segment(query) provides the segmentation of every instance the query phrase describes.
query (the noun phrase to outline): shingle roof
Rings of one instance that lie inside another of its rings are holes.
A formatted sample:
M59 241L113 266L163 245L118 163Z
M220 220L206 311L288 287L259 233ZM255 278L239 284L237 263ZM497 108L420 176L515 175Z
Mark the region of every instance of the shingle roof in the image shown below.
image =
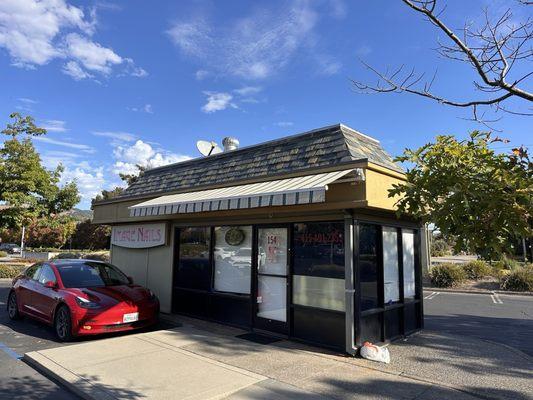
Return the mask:
M401 168L393 162L391 156L383 149L378 141L355 131L341 124L339 124L275 140L203 158L199 158L148 170L119 196L120 198L145 195L160 194L184 189L205 187L253 179L257 179L334 166L367 160L398 172L403 172Z

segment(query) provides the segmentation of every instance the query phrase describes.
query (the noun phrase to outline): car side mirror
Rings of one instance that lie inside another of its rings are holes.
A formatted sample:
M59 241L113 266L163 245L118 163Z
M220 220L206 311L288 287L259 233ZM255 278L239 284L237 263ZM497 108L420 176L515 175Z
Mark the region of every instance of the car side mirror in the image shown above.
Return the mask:
M130 276L127 277L129 284L133 284L133 278Z
M44 283L44 287L52 289L55 289L57 286L56 282L52 281L47 281Z

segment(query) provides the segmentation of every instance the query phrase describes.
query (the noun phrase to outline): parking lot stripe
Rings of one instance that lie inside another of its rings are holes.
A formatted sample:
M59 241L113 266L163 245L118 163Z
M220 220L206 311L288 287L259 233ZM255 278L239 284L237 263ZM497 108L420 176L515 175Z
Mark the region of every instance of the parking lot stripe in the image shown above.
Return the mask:
M17 353L13 350L4 344L5 343L0 342L0 350L4 351L4 352L12 358L18 360L22 358L22 356Z
M496 303L499 304L503 304L503 302L497 293L494 293L493 295Z
M434 298L441 293L439 292L432 292L431 294L423 298L429 300L430 300Z

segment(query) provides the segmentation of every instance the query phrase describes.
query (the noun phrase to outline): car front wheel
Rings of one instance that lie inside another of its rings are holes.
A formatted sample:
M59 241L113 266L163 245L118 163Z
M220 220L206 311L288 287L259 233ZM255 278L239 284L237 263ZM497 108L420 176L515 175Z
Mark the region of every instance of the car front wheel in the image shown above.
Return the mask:
M20 313L19 315L17 300L15 291L11 291L8 298L8 302L7 307L8 315L11 320L15 320L20 319Z
M59 340L64 342L72 340L72 325L70 311L67 306L63 305L58 309L56 313L54 325L57 336Z

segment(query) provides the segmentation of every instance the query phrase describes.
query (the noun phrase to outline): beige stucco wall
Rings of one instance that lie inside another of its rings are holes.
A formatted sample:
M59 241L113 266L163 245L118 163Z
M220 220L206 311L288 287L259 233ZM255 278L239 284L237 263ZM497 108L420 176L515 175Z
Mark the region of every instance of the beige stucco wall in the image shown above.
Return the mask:
M161 311L167 313L171 313L172 279L173 252L172 245L174 240L172 231L170 232L168 245L145 249L138 249L126 248L113 245L111 249L111 262L120 268L123 272L132 277L135 283L142 285L150 289L158 296L161 306Z
M398 199L397 195L393 198L388 197L388 190L392 188L394 184L404 182L402 179L369 169L366 169L365 173L366 175L365 183L366 189L366 198L369 207L371 207L389 210L395 210L395 204Z

